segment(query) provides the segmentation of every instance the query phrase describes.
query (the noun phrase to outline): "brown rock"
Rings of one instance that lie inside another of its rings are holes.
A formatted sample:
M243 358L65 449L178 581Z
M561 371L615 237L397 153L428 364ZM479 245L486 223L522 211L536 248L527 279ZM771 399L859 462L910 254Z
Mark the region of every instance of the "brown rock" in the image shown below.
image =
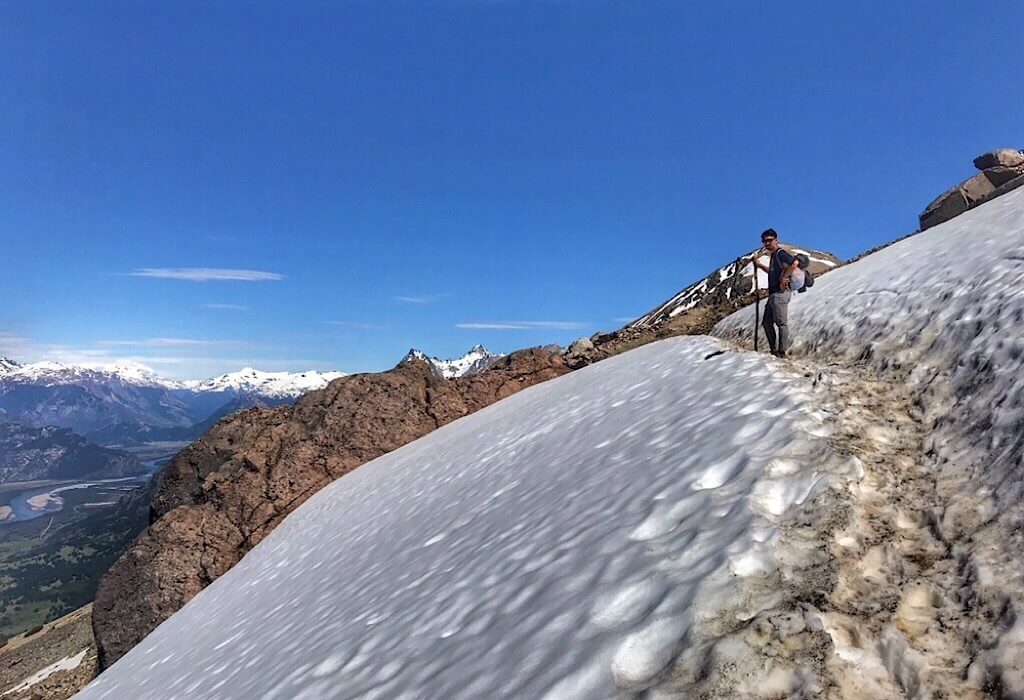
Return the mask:
M360 465L412 441L453 420L473 412L529 386L569 372L559 353L535 348L501 357L483 372L452 381L437 377L423 360L408 361L385 373L349 375L301 398L294 406L251 409L228 416L174 458L167 468L151 507L151 525L101 579L92 611L101 668L112 664L158 625L236 563L291 512L327 484Z
M1024 174L1024 166L1013 167L1000 165L987 168L981 173L991 184L994 189Z
M990 195L996 186L991 180L986 172L980 172L969 178L960 184L969 204L972 205L983 200Z
M597 351L594 340L586 337L581 337L572 342L564 355L565 362L571 369L577 369L592 363L596 360Z
M985 170L993 167L1000 166L1015 167L1024 166L1024 152L1017 149L1009 148L1000 148L985 153L975 158L973 162L976 168L980 170Z
M969 201L966 194L960 185L956 185L935 198L922 212L919 216L920 227L922 231L951 219L968 210L969 206Z

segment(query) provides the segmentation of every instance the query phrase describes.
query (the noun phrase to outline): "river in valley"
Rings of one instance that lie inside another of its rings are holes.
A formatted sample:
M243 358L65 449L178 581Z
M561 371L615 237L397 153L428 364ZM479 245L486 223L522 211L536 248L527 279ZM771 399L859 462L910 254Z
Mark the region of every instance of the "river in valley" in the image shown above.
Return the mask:
M64 506L65 497L61 494L66 492L87 489L89 498L81 503L85 506L98 508L113 505L124 494L140 487L146 483L158 469L172 458L174 453L160 455L142 462L147 472L138 476L119 478L82 481L62 481L50 482L7 494L0 494L0 525L23 522L60 511Z

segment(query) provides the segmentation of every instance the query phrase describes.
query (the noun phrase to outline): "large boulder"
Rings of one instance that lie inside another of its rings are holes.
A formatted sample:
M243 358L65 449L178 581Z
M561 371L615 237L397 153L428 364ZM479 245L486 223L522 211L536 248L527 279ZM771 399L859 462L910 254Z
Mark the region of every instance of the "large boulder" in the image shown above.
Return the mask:
M1010 166L1000 165L987 168L979 174L982 175L996 188L1021 176L1024 175L1024 165L1014 167Z
M596 346L590 338L582 337L573 341L565 352L563 356L566 363L571 369L577 369L592 363L598 359Z
M919 216L920 230L924 230L949 220L969 210L970 202L962 186L958 184L936 197L922 212Z
M977 173L958 185L963 191L969 206L982 201L992 193L996 186L986 172Z
M108 667L199 592L235 564L290 513L321 488L360 465L412 441L453 420L483 408L522 389L569 372L559 352L536 348L503 356L481 373L455 380L439 379L425 361L405 362L389 372L346 376L302 397L294 406L249 409L226 417L170 462L151 505L150 526L101 579L94 603L93 622L101 668Z
M1024 152L1014 149L1004 148L991 151L975 159L974 163L981 171L946 191L932 201L919 216L920 230L924 230L949 220L968 210L1021 185L1020 178L1024 177Z
M1010 148L1000 148L985 153L975 158L973 162L976 168L980 170L984 170L998 166L1015 167L1024 166L1024 154L1021 150Z

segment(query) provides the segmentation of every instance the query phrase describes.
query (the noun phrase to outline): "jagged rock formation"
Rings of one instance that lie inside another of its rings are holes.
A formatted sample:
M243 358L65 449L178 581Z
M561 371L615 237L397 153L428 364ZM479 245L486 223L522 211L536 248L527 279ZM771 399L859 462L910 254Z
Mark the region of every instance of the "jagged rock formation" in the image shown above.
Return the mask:
M537 348L517 352L494 361L486 371L455 380L440 379L425 361L405 361L386 373L349 375L303 397L296 404L269 409L255 408L230 415L170 462L151 505L151 524L101 580L92 617L102 667L109 666L162 622L241 559L293 510L330 482L366 462L410 442L451 421L474 412L519 390L569 372L559 353Z
M416 361L418 360L427 362L437 376L451 379L471 375L484 371L497 358L502 355L492 353L479 344L472 347L469 351L459 358L444 359L428 356L420 350L413 348L407 353L402 362Z
M947 190L934 199L919 215L920 230L922 231L953 218L972 208L1012 190L1024 184L1024 151L1008 148L1001 148L983 154L974 159L973 163L980 172Z

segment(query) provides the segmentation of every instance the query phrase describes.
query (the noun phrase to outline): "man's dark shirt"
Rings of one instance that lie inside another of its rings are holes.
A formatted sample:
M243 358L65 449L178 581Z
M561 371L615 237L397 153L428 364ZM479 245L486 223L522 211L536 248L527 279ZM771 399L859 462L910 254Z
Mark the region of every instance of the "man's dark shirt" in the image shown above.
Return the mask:
M768 289L769 293L776 293L782 291L780 287L780 280L783 271L791 265L795 258L786 250L779 248L773 255L770 261L768 275Z

